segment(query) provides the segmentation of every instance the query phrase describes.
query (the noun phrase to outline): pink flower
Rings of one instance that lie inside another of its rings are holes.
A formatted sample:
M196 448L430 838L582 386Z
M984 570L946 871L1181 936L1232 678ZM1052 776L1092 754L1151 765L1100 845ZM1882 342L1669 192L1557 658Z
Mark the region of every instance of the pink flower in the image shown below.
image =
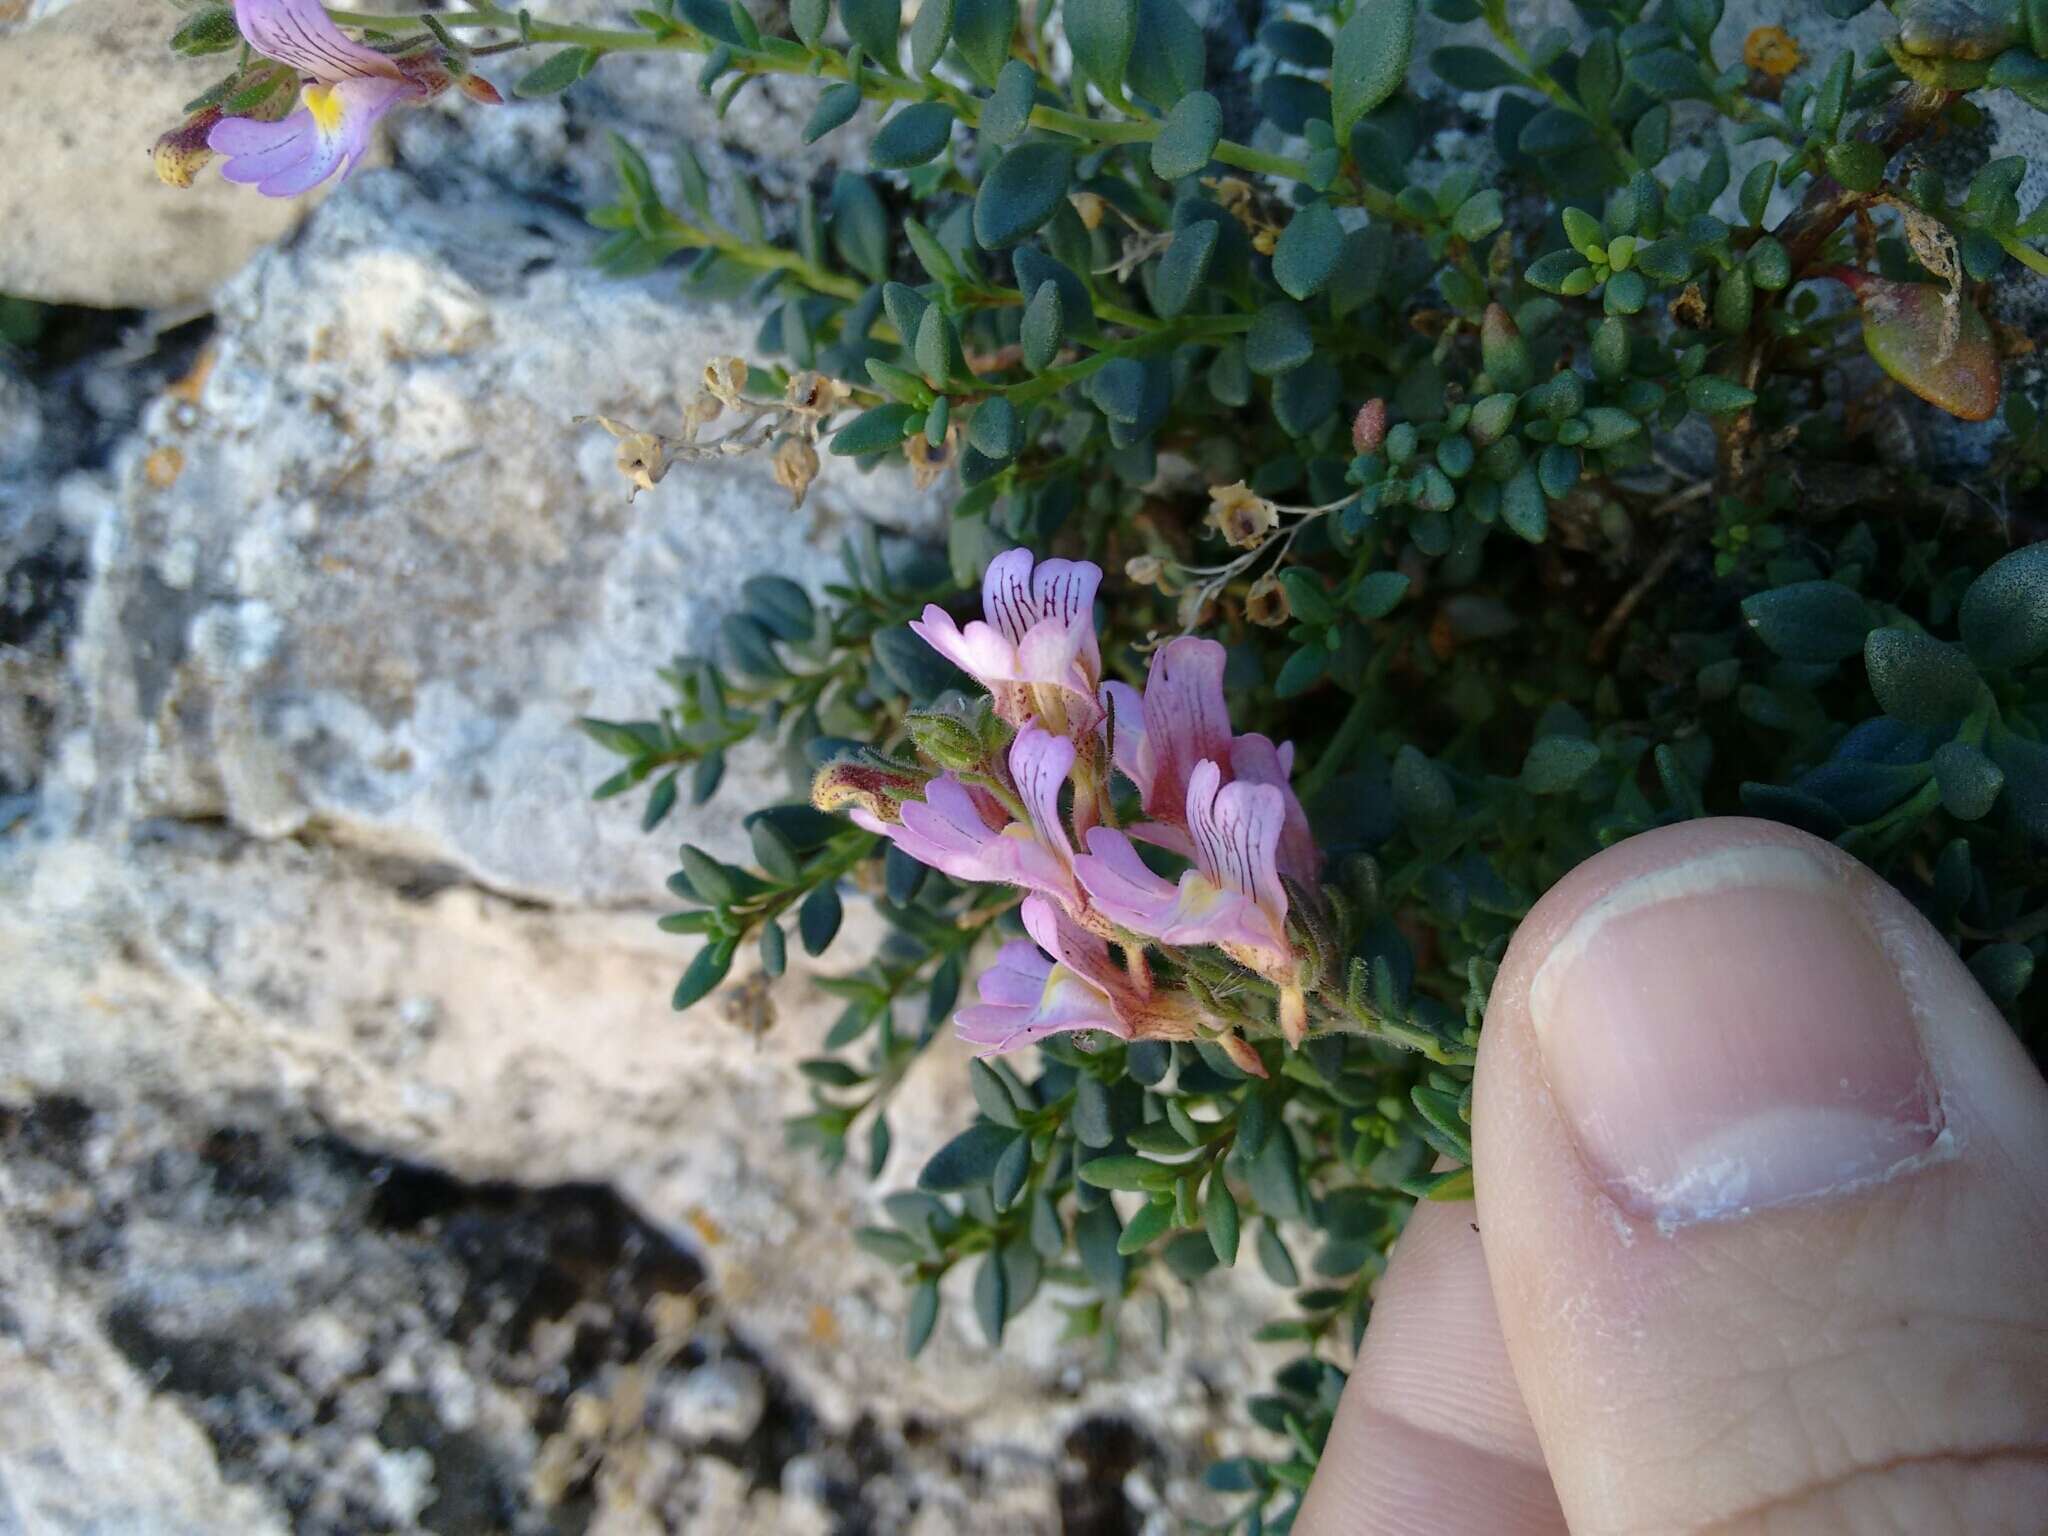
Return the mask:
M303 193L337 172L347 175L367 150L375 124L396 104L429 100L454 78L431 50L397 58L348 39L336 26L318 0L235 0L236 23L244 39L260 54L295 68L304 78L300 107L279 122L227 117L210 128L207 147L228 157L221 174L230 181L255 184L262 194L282 197ZM470 94L482 100L496 99L487 85L464 82Z
M1232 736L1222 684L1227 653L1219 642L1183 636L1154 651L1143 695L1120 681L1105 684L1103 692L1113 734L1113 763L1138 787L1145 816L1180 831L1186 828L1185 803L1188 781L1195 767L1204 760L1227 763Z
M1074 850L1059 812L1059 794L1076 757L1073 742L1032 726L1020 731L1010 748L1008 760L1011 777L1028 819L1014 821L994 796L947 773L928 782L924 801L906 800L900 805L900 822L891 824L859 808L850 813L857 824L891 838L907 855L954 878L972 882L1010 884L1053 896L1075 910L1082 903L1073 872Z
M1101 679L1101 661L1092 608L1103 572L1091 561L1035 560L1028 549L1007 551L992 561L983 580L984 618L960 627L943 609L931 604L910 627L935 649L990 690L999 717L1019 727L1037 720L1054 732L1077 735L1093 728L1099 715L1096 695Z
M979 983L981 1003L956 1014L956 1026L963 1040L988 1054L1017 1048L1058 1032L1099 1028L1122 1039L1188 1039L1196 1037L1203 1017L1193 999L1183 992L1154 992L1148 975L1125 972L1114 965L1105 940L1087 931L1047 900L1033 895L1022 903L1021 917L1036 946L1017 940L1006 945Z
M1293 744L1277 747L1261 734L1232 735L1222 686L1227 652L1215 641L1182 636L1154 652L1143 696L1119 681L1106 684L1102 693L1113 731L1114 763L1138 788L1148 823L1131 828L1131 835L1194 858L1196 851L1186 811L1192 776L1202 762L1216 763L1224 781L1271 785L1281 792L1284 819L1275 862L1288 877L1306 886L1315 882L1320 862L1305 813L1290 785Z
M1098 827L1088 833L1088 853L1074 860L1075 873L1099 912L1136 933L1175 945L1217 945L1241 963L1288 987L1296 981L1297 962L1286 936L1287 897L1275 861L1287 818L1283 790L1269 783L1223 783L1222 770L1215 761L1203 761L1189 775L1186 805L1194 866L1175 885L1150 871L1124 833Z
M1128 979L1112 964L1105 941L1084 931L1039 896L1025 899L1021 915L1036 944L1020 940L1007 943L979 981L980 1004L958 1012L955 1025L962 1039L985 1055L1023 1047L1058 1032L1098 1028L1125 1040L1132 1037L1132 1027L1120 1013L1119 1003L1129 1011Z
M1279 872L1304 887L1313 888L1319 876L1321 859L1304 809L1290 782L1294 751L1292 742L1276 747L1264 734L1248 733L1235 737L1231 743L1229 765L1234 783L1269 784L1281 790L1284 811L1282 830L1277 849L1276 862Z

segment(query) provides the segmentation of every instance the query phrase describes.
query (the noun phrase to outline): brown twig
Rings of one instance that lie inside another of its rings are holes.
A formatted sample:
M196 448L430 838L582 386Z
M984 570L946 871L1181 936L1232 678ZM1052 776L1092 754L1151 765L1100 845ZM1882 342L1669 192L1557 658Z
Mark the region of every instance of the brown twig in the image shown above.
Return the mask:
M1588 660L1596 664L1602 662L1615 639L1643 600L1662 580L1695 540L1697 524L1689 518L1667 541L1616 603L1596 632L1588 648ZM1652 520L1679 510L1710 495L1714 489L1713 481L1701 481L1661 501L1648 515Z

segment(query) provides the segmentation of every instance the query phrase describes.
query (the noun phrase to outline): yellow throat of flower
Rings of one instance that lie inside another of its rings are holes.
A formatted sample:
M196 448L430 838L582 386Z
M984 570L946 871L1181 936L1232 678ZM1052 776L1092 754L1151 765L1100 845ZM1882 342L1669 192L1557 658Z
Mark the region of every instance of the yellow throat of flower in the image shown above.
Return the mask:
M344 114L344 102L335 87L322 84L308 84L303 89L302 100L323 137L331 136L338 130Z

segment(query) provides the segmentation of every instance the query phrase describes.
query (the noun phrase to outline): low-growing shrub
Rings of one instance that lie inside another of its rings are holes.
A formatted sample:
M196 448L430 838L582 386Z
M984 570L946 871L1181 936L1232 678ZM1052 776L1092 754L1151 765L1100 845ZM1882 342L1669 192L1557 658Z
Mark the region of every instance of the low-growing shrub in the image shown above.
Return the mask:
M483 8L383 21L284 0L187 17L176 46L239 60L157 149L166 178L186 181L216 152L232 177L291 193L344 164L377 116L456 86L488 105L478 57L534 49L506 78L518 97L563 91L621 51L686 52L720 110L764 74L814 78L813 140L874 109L866 170L821 171L793 209L708 181L685 146L674 199L623 141L601 262L619 274L677 264L691 289L743 298L763 316L753 359L712 359L675 424L604 422L636 487L743 453L800 503L813 481L899 459L948 491L943 548L859 534L823 603L777 575L748 582L713 655L676 659L646 719L583 725L619 762L599 795L643 791L645 826L719 792L727 752L759 737L787 761L790 800L751 810L752 868L683 847L668 930L698 940L673 1001L689 1007L745 965L780 975L792 942L833 957L847 890L871 896L889 936L822 983L845 1007L814 1057L796 1139L899 1185L861 1244L905 1277L907 1346L925 1344L956 1266L990 1342L1043 1291L1077 1333L1113 1340L1144 1296L1246 1262L1300 1294L1264 1332L1296 1352L1250 1409L1279 1450L1214 1470L1242 1529L1283 1529L1312 1468L1386 1253L1413 1201L1466 1195L1471 1067L1495 963L1534 897L1601 846L1669 821L1729 812L1779 818L1835 840L1911 896L2040 1052L2048 873L2048 440L2027 324L2041 314L2048 207L2021 207L2022 160L1988 157L1988 116L2048 107L2048 4L1821 1L1811 21L1733 33L1717 0L1583 0L1568 27L1526 28L1505 0L1280 3L1248 44L1177 0L921 0L795 0L790 6L671 0L608 29ZM957 1017L980 1115L915 1175L890 1160L889 1112L908 1065Z

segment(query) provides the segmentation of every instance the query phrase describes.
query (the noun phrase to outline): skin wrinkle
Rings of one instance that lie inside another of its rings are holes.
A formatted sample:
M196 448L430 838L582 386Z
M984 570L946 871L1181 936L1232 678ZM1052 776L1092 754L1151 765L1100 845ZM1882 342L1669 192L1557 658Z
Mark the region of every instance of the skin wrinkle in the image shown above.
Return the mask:
M1764 1528L1758 1523L1816 1500L1837 1500L1863 1485L1917 1469L1937 1472L1946 1470L1973 1471L2007 1462L2042 1470L2044 1491L2048 1491L2048 1443L1996 1447L1973 1453L1947 1452L1894 1457L1882 1463L1860 1468L1760 1502L1712 1525L1699 1527L1697 1536L1751 1536ZM1860 1525L1852 1528L1861 1533L1868 1529Z

